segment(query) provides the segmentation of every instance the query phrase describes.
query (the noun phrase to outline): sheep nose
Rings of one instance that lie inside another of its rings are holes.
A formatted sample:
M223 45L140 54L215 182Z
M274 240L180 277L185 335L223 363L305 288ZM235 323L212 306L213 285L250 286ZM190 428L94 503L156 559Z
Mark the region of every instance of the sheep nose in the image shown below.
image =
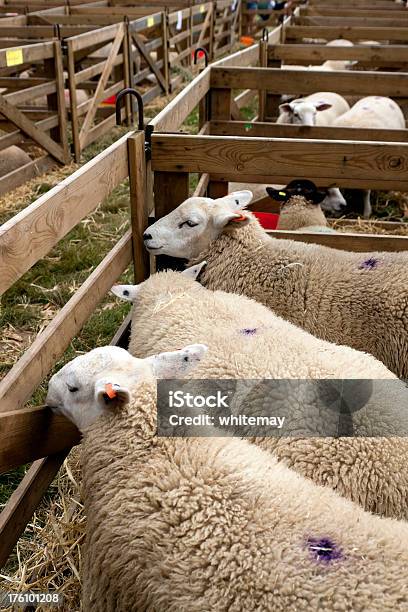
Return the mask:
M149 233L145 232L143 235L143 240L146 241L150 240L152 239L152 235Z

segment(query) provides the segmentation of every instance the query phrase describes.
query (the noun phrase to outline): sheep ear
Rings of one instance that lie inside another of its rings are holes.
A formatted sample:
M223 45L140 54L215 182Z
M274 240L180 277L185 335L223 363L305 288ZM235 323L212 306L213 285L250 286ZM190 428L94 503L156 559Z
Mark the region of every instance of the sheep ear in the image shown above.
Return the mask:
M213 219L215 227L221 229L225 227L230 223L234 223L234 225L243 227L249 223L249 219L248 215L232 212L229 210L225 209L220 211L215 214Z
M239 191L233 192L224 197L217 200L217 202L222 202L222 204L226 204L231 205L239 209L243 209L252 201L253 197L253 193L249 190L243 190Z
M279 111L282 113L287 113L291 114L293 111L292 107L291 107L290 103L284 103L280 105L279 106Z
M311 198L312 202L317 205L321 203L326 197L326 192L317 190L312 194Z
M129 403L130 399L130 393L128 388L120 384L113 382L109 382L106 378L96 381L95 386L95 399L98 405L102 409L117 409L122 407Z
M266 190L268 194L273 200L281 202L285 202L290 196L289 195L284 188L280 190L277 190L267 186Z
M140 289L138 285L116 285L111 288L111 293L126 301L134 302Z
M202 269L206 264L208 262L204 261L200 263L185 269L181 273L182 275L195 281L199 275Z
M324 102L319 102L315 104L315 107L317 111L322 111L330 109L332 106L332 104Z
M208 349L207 345L199 344L189 345L178 351L166 352L151 356L144 360L152 369L154 376L159 379L182 378L192 370L202 360Z

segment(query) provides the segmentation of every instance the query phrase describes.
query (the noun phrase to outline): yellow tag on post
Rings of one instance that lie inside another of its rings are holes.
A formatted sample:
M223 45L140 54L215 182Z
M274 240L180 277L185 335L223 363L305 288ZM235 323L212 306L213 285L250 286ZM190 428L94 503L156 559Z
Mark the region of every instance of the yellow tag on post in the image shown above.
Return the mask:
M6 63L7 67L9 67L19 65L24 63L23 51L20 47L19 49L10 49L6 51Z
M149 17L147 20L147 27L151 27L155 25L154 17Z
M200 8L200 13L204 13L205 11L205 5L201 5Z

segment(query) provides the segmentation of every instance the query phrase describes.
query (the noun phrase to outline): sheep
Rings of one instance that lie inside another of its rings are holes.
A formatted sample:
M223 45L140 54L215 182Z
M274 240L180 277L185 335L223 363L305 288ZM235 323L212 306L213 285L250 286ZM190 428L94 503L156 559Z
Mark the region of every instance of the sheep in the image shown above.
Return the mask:
M87 526L83 566L83 607L90 612L117 612L151 610L162 612L214 610L220 612L266 610L286 611L309 610L405 610L408 604L405 570L408 563L408 524L374 516L328 489L316 486L280 463L271 455L245 441L231 437L165 438L156 436L156 389L144 362L132 358L122 349L103 347L77 358L65 367L50 381L47 402L77 423L84 411L94 415L83 430L83 487Z
M379 96L370 96L361 99L354 104L352 108L335 119L332 125L336 127L380 129L405 129L405 119L401 109L395 101L390 98ZM371 214L372 210L370 198L371 191L367 189L364 193L364 218L368 218Z
M347 70L349 69L357 63L356 61L348 60L328 60L319 65L311 65L307 66L299 65L291 65L285 64L281 66L283 69L296 70L315 70L324 71ZM344 39L337 39L326 43L326 46L354 46L352 42L348 40Z
M280 113L276 123L281 124L290 124L314 126L323 126L332 125L337 117L347 112L350 108L346 100L338 94L331 92L318 92L303 98L298 98L288 103L280 104L279 109Z
M329 187L321 190L326 194L320 204L322 209L337 216L342 214L347 205L346 201L340 190L337 188ZM269 188L267 184L251 184L237 183L229 182L229 189L232 191L240 191L244 189L249 189L253 194L255 201L265 197L265 192ZM284 187L284 185L274 185L273 187L278 191Z
M386 367L370 355L320 340L279 317L262 305L242 296L207 290L194 280L201 271L202 265L197 265L181 273L170 271L158 273L138 286L121 285L111 288L114 294L133 303L131 336L129 346L130 353L138 357L145 357L153 353L173 350L188 343L209 345L209 351L190 377L197 379L294 379L298 380L329 379L357 379L358 389L362 389L369 379L373 381L373 392L364 409L353 414L357 435L382 435L408 432L407 389ZM365 509L395 518L408 518L408 469L406 463L408 439L363 437L315 438L316 432L337 435L337 414L331 415L317 407L316 386L307 386L307 399L288 385L295 416L292 424L290 410L285 402L276 397L274 404L277 414L290 414L283 438L264 437L264 432L257 433L252 440L316 483L329 486L342 495L362 505ZM255 399L251 405L251 414L269 414L262 401Z
M0 176L2 177L18 169L32 161L29 155L24 151L18 147L14 145L0 151Z
M295 180L290 182L287 186L280 189L275 189L267 186L266 190L269 196L276 201L281 202L281 208L277 228L279 230L293 230L305 232L322 232L335 233L335 230L329 227L328 223L321 207L322 203L326 197L326 191L319 191L312 181L304 180Z
M251 191L240 191L218 199L196 197L190 198L148 228L144 235L144 243L149 252L156 255L164 254L189 260L193 263L206 259L208 263L202 275L202 282L206 287L247 295L266 305L277 314L324 340L347 345L372 354L400 377L408 379L408 296L406 291L408 280L408 254L404 252L358 253L331 249L325 246L270 238L252 215L243 209L252 199Z

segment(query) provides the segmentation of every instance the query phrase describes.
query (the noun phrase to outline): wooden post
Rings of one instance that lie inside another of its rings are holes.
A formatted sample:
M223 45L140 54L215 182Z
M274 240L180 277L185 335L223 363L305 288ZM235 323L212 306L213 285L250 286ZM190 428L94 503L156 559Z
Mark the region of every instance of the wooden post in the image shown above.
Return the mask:
M123 56L123 62L122 67L124 84L125 88L131 87L131 66L130 62L131 58L130 53L131 44L130 37L129 20L125 17L124 24L124 32L122 48ZM126 125L129 126L132 124L133 118L133 97L129 96L125 96L126 121Z
M47 96L47 105L48 109L58 114L58 126L50 130L50 137L56 142L61 144L65 154L65 162L69 163L68 143L67 134L67 123L65 103L64 86L63 66L61 48L61 43L59 41L54 43L54 57L44 61L44 73L46 77L55 80L56 92Z
M211 13L210 28L209 37L210 35L209 50L209 62L213 61L214 57L214 46L215 24L215 11L216 3L214 0L211 4L211 9L210 7Z
M162 24L162 46L157 51L157 57L158 61L163 60L163 74L166 84L166 95L168 95L170 91L169 61L168 38L167 16L165 12L162 12L161 16Z
M261 40L259 44L259 67L267 67L268 59L268 40L265 41ZM265 112L266 104L266 90L259 90L258 96L259 102L258 116L258 120L264 122L266 114Z
M75 78L75 65L74 52L72 46L72 41L68 39L67 44L68 74L68 82L70 94L70 105L71 121L73 144L73 149L75 162L79 163L81 152L79 131L80 133L79 124L79 118L77 106L77 100Z
M134 280L136 284L144 281L149 275L150 268L148 251L144 248L143 239L143 234L148 224L148 212L146 192L145 135L143 131L139 131L128 139L128 152L130 195L130 202L132 233L133 261L134 267Z
M189 197L189 174L182 172L178 173L174 172L166 172L154 171L154 191L155 213L155 218L158 219L168 214ZM184 269L183 263L178 259L164 255L156 257L156 270L171 269Z
M210 89L209 93L210 105L210 120L230 121L231 117L232 95L231 89L223 88L218 89ZM222 197L228 194L228 182L212 180L210 176L210 179L207 192L209 197L215 198Z
M281 102L281 96L276 94L271 94L264 90L265 100L263 111L263 118L260 117L260 121L264 121L271 120L279 115L279 106ZM266 64L268 68L281 68L281 60L268 60L268 51L266 48Z

